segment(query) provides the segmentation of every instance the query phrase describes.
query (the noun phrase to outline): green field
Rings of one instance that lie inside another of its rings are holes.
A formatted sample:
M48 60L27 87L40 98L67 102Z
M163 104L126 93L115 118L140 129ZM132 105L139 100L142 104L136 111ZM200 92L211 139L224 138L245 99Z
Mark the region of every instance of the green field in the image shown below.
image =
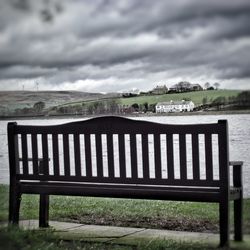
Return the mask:
M180 101L184 99L187 99L193 101L195 105L199 105L203 103L202 102L203 98L207 98L207 101L210 102L218 97L223 97L227 98L229 97L236 96L243 91L237 90L212 90L208 91L202 91L190 92L182 93L168 94L160 95L146 96L142 96L127 98L120 98L121 104L127 105L131 105L135 103L140 104L142 104L146 102L149 104L155 104L159 102L165 102L173 100L174 101Z
M203 98L207 98L207 102L209 103L211 102L218 97L225 97L226 99L229 97L235 97L240 93L243 91L239 90L211 90L209 91L198 91L194 92L178 93L171 94L155 95L141 96L125 98L115 98L118 102L120 104L124 105L128 105L130 106L135 103L140 104L138 105L143 104L147 102L150 106L150 104L155 104L159 102L176 101L180 101L184 99L190 100L193 101L196 106L201 105L202 103ZM79 102L73 102L60 105L57 107L81 105L83 104L87 106L97 101L101 102L106 101L109 99L107 98L108 99L92 100Z
M54 220L90 224L125 226L151 228L176 230L187 231L203 231L218 232L219 227L218 222L219 213L218 204L208 203L187 202L167 201L138 200L126 199L97 198L89 197L51 196L50 203L50 219ZM23 195L21 204L20 219L38 219L38 209L39 199L38 195ZM4 185L0 185L0 221L6 221L8 216L8 186ZM244 229L245 233L250 233L250 198L244 201ZM233 221L232 216L230 221Z
M87 197L51 196L50 201L50 220L63 221L78 223L105 225L124 226L165 229L188 231L211 232L219 232L218 216L219 204L188 202L162 201L100 198ZM111 249L134 250L143 250L184 249L216 249L201 243L184 242L167 240L158 240L147 242L143 245L133 246L110 245L99 243L89 243L78 241L64 241L52 236L52 231L24 231L10 227L8 228L0 226L0 249L48 249L79 249L92 250ZM38 219L38 207L39 199L38 195L23 195L21 204L20 219ZM0 185L0 224L7 221L8 215L8 185ZM243 211L244 219L244 233L250 234L250 199L245 199ZM231 202L231 221L233 223L232 204ZM247 245L245 249L249 249L249 245ZM244 249L237 247L232 249ZM231 230L233 226L231 222Z

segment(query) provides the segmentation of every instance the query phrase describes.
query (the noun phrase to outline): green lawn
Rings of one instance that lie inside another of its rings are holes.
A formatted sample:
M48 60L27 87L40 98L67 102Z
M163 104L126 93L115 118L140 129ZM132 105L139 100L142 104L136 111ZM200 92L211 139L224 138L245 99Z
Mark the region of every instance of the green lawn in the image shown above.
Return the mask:
M50 201L50 219L53 220L90 224L126 226L153 228L193 231L205 231L218 232L218 204L208 203L184 202L162 201L139 200L121 199L102 198L59 196L51 196ZM21 206L20 215L20 219L38 219L38 195L23 195ZM8 210L8 191L7 186L0 185L0 221L7 220ZM250 234L250 198L244 201L244 231Z
M238 90L213 90L209 91L200 91L183 93L169 94L160 95L148 96L141 96L129 98L120 98L121 104L130 105L134 103L142 104L146 102L149 104L154 104L160 102L164 102L173 100L174 101L180 101L183 99L188 99L192 100L195 104L195 105L199 105L203 103L202 102L203 98L207 98L208 102L209 102L215 99L220 96L227 98L232 96L236 96L242 91Z
M170 240L157 240L149 241L142 242L137 245L120 245L109 243L98 243L79 241L65 241L58 238L53 234L53 230L49 229L41 231L35 230L21 230L17 228L13 227L3 228L0 227L0 249L3 250L55 250L68 250L72 249L83 250L106 250L110 249L117 250L153 250L176 249L182 250L187 249L193 249L195 250L202 249L206 250L211 249L216 249L216 246L208 246L203 243L181 242ZM239 250L242 248L234 248Z
M149 104L155 104L159 102L169 101L173 100L174 101L180 101L184 99L188 99L194 101L195 105L199 105L203 103L202 102L203 98L207 98L207 101L210 102L218 97L223 97L227 98L229 97L236 96L243 91L239 90L211 90L209 91L199 91L183 93L168 94L160 95L156 95L142 96L127 98L117 98L117 100L120 104L127 105L131 105L135 103L139 104L143 104L147 102ZM67 106L82 105L83 102L87 106L97 101L98 100L92 100L90 101L76 102L66 103L62 105L59 105L59 107ZM100 99L99 101L105 101L104 99Z
M162 228L176 230L199 231L209 231L218 232L218 205L205 203L183 202L155 201L141 200L119 199L82 197L56 196L51 196L50 203L50 220L74 222L104 225L131 226L154 228ZM94 250L105 249L140 250L159 249L212 249L201 243L166 241L158 240L147 243L143 243L137 246L128 246L108 245L100 243L89 243L76 241L66 242L58 239L49 231L22 231L12 227L8 228L0 227L0 249L90 249ZM38 195L23 195L21 206L21 210L20 219L38 219ZM8 216L8 186L4 185L0 185L0 222L6 221ZM244 201L244 229L245 233L250 233L250 198ZM234 249L242 249L237 247Z

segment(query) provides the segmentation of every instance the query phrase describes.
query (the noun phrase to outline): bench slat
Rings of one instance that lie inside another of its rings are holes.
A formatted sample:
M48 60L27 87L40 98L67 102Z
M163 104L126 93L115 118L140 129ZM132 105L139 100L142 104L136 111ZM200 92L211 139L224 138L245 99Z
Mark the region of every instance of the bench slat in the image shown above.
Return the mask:
M21 134L21 143L22 153L22 157L23 171L24 175L28 175L28 156L27 141L27 134Z
M213 178L213 167L212 150L212 145L211 134L206 133L205 136L205 150L206 172L206 179L208 180L212 180Z
M167 134L166 141L167 139L167 163L168 175L168 179L170 180L174 180L174 166L173 149L173 134Z
M32 159L33 169L33 173L34 175L38 175L39 174L38 167L38 149L37 140L37 136L36 134L32 134L31 136L32 152Z
M108 162L108 174L110 178L114 178L114 156L113 139L113 135L111 134L107 134L107 146Z
M118 137L119 156L119 160L120 174L120 178L122 182L125 178L126 180L126 165L125 161L126 163L125 150L125 143L124 134L119 134Z
M156 179L160 179L162 178L162 174L161 157L161 149L160 138L160 134L154 134L154 154L155 170L155 177Z
M143 178L148 179L149 179L149 155L148 134L142 134L142 152L143 168Z
M130 134L130 147L131 163L131 171L132 177L133 179L137 179L138 177L138 170L137 165L138 161L137 156L137 145L136 134Z
M49 174L49 165L48 148L48 135L46 134L42 134L42 152L43 160L41 164L41 169L38 171L45 176L48 176Z
M77 176L81 176L81 160L80 145L79 134L75 133L74 134L74 152L75 168L75 175Z
M187 178L187 162L186 158L187 160L186 151L186 135L184 134L179 134L179 145L180 161L180 178L186 180Z
M86 167L86 175L87 177L91 177L92 175L92 166L91 149L90 138L90 134L84 134L85 150Z
M54 174L55 176L59 176L59 157L58 140L58 134L53 134L52 137L52 141L53 157L53 162Z
M96 147L96 151L97 167L97 176L100 178L104 177L103 176L103 160L102 145L102 141L101 134L95 134Z
M195 201L218 202L220 199L220 194L219 189L211 189L207 188L203 190L197 189L188 188L184 189L180 188L155 188L139 186L135 187L121 186L113 186L115 185L105 186L99 185L93 186L78 185L76 186L72 185L62 186L59 184L52 185L46 184L42 187L45 193L51 194L58 195L64 194L65 195L94 196L99 197L128 198L133 199L137 198L142 199L167 200L188 201ZM41 187L27 183L26 183L21 186L21 191L26 193L35 194L41 192Z
M192 136L192 155L193 171L193 179L195 180L199 180L200 178L200 167L199 150L199 138L197 133L193 133Z
M205 180L195 180L186 179L188 180L172 179L173 180L166 179L162 179L158 180L153 178L145 180L144 178L136 178L138 179L128 178L124 179L122 182L120 178L118 178L110 179L109 177L105 177L100 180L99 178L95 176L89 177L84 176L80 177L76 176L63 176L63 175L56 177L52 175L47 176L37 176L29 175L25 176L21 174L17 175L17 179L26 180L58 181L73 182L87 182L108 183L113 184L111 183L124 184L136 184L159 185L169 186L167 185L174 186L189 186L210 187L219 187L220 185L220 181L216 180L211 181Z
M64 172L65 176L70 176L70 162L69 145L69 135L67 134L63 134L63 148L64 164Z

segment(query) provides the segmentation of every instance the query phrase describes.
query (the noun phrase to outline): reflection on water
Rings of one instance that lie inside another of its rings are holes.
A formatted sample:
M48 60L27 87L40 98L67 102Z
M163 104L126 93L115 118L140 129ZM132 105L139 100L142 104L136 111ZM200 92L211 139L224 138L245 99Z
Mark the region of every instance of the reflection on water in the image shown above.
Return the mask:
M220 119L227 119L229 124L230 156L230 160L239 160L244 161L243 173L244 193L244 197L250 197L250 161L249 157L250 145L250 115L247 114L243 115L222 115L210 116L206 115L198 116L171 116L149 117L135 117L131 119L147 120L162 123L177 124L200 123L207 123L216 122ZM0 159L1 163L0 168L0 183L8 183L8 159L7 136L6 134L8 121L0 121L0 138L1 142L0 147ZM40 125L59 124L78 120L80 119L55 119L47 120L44 119L40 120L18 120L18 124ZM187 158L188 178L192 178L191 138L187 137ZM153 137L149 137L149 165L154 166ZM106 168L104 168L104 176L108 175L107 170L107 156L105 146L104 147L104 152L103 163ZM139 156L138 161L138 172L139 176L142 175L142 160ZM117 159L114 159L115 165L115 176L119 176L119 168ZM137 143L138 157L141 150L140 135L137 135L138 137ZM163 151L161 162L167 162L164 157L166 150L164 147L164 143L162 143L162 153ZM174 147L178 152L178 140L177 135L174 138ZM114 137L114 151L118 149L118 138ZM93 175L97 173L94 154L92 158L94 164ZM84 157L81 159L83 175L85 170L85 161ZM131 169L128 163L126 166L128 176L131 175ZM162 171L163 177L167 178L167 171L163 167ZM151 167L150 170L150 177L154 177L154 167ZM214 178L218 177L218 168L215 167ZM205 176L205 168L201 167L201 176ZM200 154L201 161L201 165L204 164L204 155ZM178 179L180 173L177 167L175 175ZM176 165L179 165L179 160L176 156L174 159ZM126 152L126 159L129 164L129 152ZM166 141L166 136L162 135L161 140L162 142ZM130 138L125 136L125 143L129 143ZM70 136L69 141L73 146L73 137ZM49 147L52 147L51 139L49 136ZM105 143L106 138L104 134L102 139ZM85 141L81 137L80 142ZM202 143L202 140L204 143L204 138L200 138ZM215 163L219 159L213 159ZM94 146L93 144L93 153L95 153ZM63 167L60 172L63 174ZM84 147L81 142L81 147ZM95 142L94 138L91 139Z

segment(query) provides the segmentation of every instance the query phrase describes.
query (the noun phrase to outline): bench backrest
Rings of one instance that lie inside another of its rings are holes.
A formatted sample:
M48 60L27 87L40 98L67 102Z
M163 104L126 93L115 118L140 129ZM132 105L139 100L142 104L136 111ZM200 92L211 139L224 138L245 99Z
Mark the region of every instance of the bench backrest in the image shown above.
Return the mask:
M16 179L24 180L84 182L135 184L165 185L219 187L228 185L228 146L227 121L223 120L213 124L170 125L111 116L109 117L102 117L59 125L39 126L28 126L8 123L8 135L10 170L10 180ZM39 170L39 162L42 162L43 171Z

